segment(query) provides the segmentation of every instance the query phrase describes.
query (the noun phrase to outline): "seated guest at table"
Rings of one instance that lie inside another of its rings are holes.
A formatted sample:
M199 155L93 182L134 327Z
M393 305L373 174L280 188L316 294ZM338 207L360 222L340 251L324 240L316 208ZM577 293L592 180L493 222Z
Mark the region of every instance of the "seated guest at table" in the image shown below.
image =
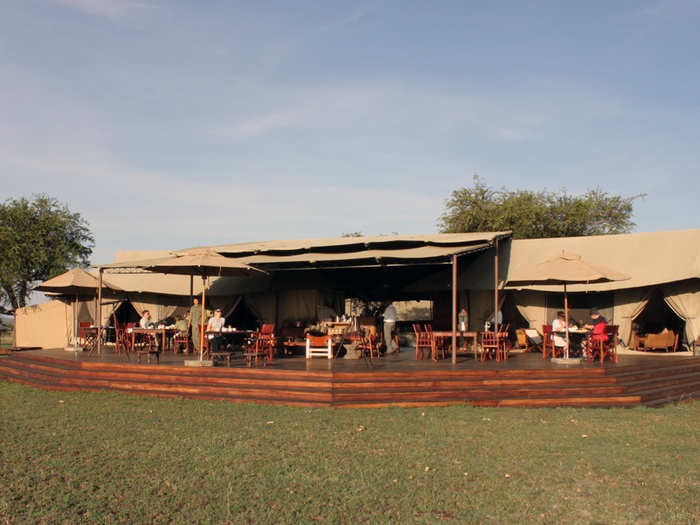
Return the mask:
M566 346L566 330L565 311L557 311L557 318L552 321L552 325L553 339L555 347L559 350L564 350Z
M209 319L206 330L208 332L221 332L225 324L225 318L222 317L222 309L216 309L213 317ZM220 335L214 335L209 342L211 352L215 353L219 351L224 342L224 337Z
M584 327L588 330L592 330L593 335L592 338L596 341L602 341L604 342L608 340L608 336L606 333L607 325L608 325L606 320L597 309L592 309L590 312L590 318Z
M178 316L176 319L175 327L178 332L182 332L184 333L188 332L190 321L190 316L189 311L186 312L184 317Z
M150 311L145 309L139 322L140 328L146 329L150 329L155 328L155 324L151 318Z
M157 327L151 318L150 311L145 309L139 322L140 328L145 329L153 329ZM153 340L156 347L159 348L161 340L156 334L148 334Z

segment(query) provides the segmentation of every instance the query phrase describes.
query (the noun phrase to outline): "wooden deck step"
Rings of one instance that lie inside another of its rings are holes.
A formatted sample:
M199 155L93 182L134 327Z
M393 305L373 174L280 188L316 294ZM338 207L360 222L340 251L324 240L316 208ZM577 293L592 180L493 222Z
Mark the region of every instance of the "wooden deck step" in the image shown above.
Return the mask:
M601 367L502 369L467 369L376 371L354 371L229 368L202 369L177 366L76 361L27 353L12 353L0 359L0 378L43 388L59 390L113 391L140 395L202 399L220 399L229 401L310 406L357 407L396 406L429 406L459 404L486 406L541 407L550 406L632 406L641 404L656 406L680 400L700 397L700 359L637 364L633 366Z

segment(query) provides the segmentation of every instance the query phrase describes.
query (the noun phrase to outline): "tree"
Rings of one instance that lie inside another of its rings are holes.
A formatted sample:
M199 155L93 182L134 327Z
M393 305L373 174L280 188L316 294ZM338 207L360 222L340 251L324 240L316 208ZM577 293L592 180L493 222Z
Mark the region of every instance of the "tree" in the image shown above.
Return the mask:
M491 188L476 174L472 186L453 191L446 203L446 210L439 219L438 226L441 232L446 233L512 230L514 238L534 238L580 236L622 233L630 232L635 225L631 220L634 200L643 198L644 194L627 197L609 194L599 189L592 189L581 195L570 195L564 190L557 192L521 190L508 191L504 188L498 191Z
M53 198L43 195L35 195L31 201L26 198L9 199L0 205L0 301L8 304L14 309L24 306L34 284L60 274L73 267L86 267L94 245L94 240L87 223L78 213L71 213L68 208Z

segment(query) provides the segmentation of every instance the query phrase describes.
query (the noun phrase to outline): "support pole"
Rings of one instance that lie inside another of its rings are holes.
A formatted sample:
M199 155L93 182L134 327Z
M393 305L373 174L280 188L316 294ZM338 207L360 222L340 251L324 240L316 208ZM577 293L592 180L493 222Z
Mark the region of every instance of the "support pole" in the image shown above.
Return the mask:
M201 319L199 332L200 338L199 344L200 348L200 362L203 358L203 349L205 326L204 328L205 310L205 300L206 280L206 276L202 275L202 285L201 308Z
M193 283L194 275L190 275L190 279L189 304L191 306L193 302Z
M452 258L452 321L451 319L452 327L452 363L456 365L456 354L457 338L456 334L457 304L457 255L453 255Z
M73 349L76 353L78 350L78 302L79 298L76 294L75 299L73 306Z
M102 337L102 308L101 310L102 302L103 272L105 272L101 266L98 270L98 283L97 306L96 316L97 320L97 347L98 355L101 355Z
M566 354L564 358L569 359L570 348L569 331L569 319L568 298L567 293L566 282L564 282L565 307L565 312L566 334Z
M494 332L495 330L497 344L498 344L499 324L498 320L499 302L499 243L497 238L495 242L494 275L494 299L495 303L494 318Z

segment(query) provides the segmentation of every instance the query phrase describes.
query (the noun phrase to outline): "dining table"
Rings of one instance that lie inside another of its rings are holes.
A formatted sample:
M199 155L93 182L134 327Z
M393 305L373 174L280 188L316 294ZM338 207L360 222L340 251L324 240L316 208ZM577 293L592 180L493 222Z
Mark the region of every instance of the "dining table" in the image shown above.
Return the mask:
M452 338L453 331L433 331L431 339L431 356L433 361L437 361L438 347L441 342L448 338ZM457 331L455 335L459 338L466 338L472 340L472 348L475 359L477 358L478 348L478 338L479 332L475 331ZM460 348L457 353L464 353Z
M569 334L569 343L570 347L569 351L576 350L581 353L582 358L583 356L583 343L585 339L587 339L591 331L584 328L569 328L568 332ZM558 330L551 333L566 339L567 335L567 330Z
M135 348L135 342L136 334L146 334L151 335L157 338L160 334L161 340L161 351L165 351L167 343L167 338L168 334L173 334L178 331L174 328L162 327L148 328L134 327L127 330L131 332L131 348Z

